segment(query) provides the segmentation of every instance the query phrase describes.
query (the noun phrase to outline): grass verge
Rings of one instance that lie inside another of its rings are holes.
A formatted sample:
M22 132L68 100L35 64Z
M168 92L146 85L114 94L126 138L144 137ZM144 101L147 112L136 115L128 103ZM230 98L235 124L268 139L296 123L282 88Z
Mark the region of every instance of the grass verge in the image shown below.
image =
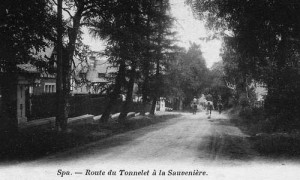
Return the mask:
M1 137L0 142L0 161L4 162L17 161L27 161L36 159L47 155L52 154L87 144L104 138L116 134L132 130L154 124L162 122L172 118L179 117L181 114L167 114L169 115L145 116L139 116L131 118L122 124L118 123L115 121L111 121L105 124L98 125L98 123L88 124L74 124L69 126L70 132L66 133L58 132L52 129L41 129L43 128L30 129L20 132L13 137Z
M293 131L289 132L281 131L273 131L273 125L271 122L264 118L262 109L249 109L243 110L239 108L232 110L228 113L231 118L231 122L240 128L246 134L250 135L249 140L252 149L253 149L257 152L262 156L271 158L275 158L300 159L300 131Z

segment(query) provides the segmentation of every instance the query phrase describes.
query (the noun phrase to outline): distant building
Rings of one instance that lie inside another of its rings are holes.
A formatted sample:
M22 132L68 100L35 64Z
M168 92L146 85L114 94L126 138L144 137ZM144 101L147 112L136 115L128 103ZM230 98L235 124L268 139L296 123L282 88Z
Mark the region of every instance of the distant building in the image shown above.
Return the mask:
M56 75L54 74L49 74L45 72L41 72L40 74L39 81L37 84L30 86L29 93L31 94L38 95L48 93L56 93Z
M17 65L18 71L18 80L16 86L16 90L17 90L15 95L17 100L16 105L18 124L24 123L27 122L27 109L31 107L28 103L28 98L29 100L28 93L29 89L34 86L34 85L39 83L39 73L40 73L36 66L29 64L19 64Z
M57 54L54 47L52 46L48 48L47 47L44 51L38 52L35 56L43 61L40 61L46 63L48 67L39 68L35 67L39 73L39 78L35 81L37 81L34 85L30 85L29 88L29 94L38 95L44 94L47 93L55 93L56 91L56 71L55 73L56 65L56 54Z
M166 111L165 103L166 99L167 98L160 97L158 101L156 101L156 111Z
M71 90L72 94L94 94L105 93L106 88L111 82L113 78L113 74L116 72L116 68L112 67L112 65L108 62L106 58L102 56L97 56L96 53L91 53L91 54L87 59L85 62L81 62L78 60L74 60L75 62L74 73L71 83Z

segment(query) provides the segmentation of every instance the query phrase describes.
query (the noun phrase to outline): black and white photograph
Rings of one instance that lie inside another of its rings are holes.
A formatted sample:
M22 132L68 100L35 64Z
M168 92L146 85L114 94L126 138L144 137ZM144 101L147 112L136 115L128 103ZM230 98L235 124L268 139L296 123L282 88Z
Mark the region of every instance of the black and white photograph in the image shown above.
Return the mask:
M1 0L0 5L0 180L102 179L110 180L300 180L300 0Z

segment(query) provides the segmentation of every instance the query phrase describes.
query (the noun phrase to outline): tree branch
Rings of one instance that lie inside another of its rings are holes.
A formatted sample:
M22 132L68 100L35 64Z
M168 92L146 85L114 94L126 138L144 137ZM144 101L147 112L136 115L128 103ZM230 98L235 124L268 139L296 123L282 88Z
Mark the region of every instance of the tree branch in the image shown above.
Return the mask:
M56 5L58 5L56 1L55 3L55 0L52 0L52 2Z
M80 23L80 26L89 26L91 24L89 23Z
M73 18L74 17L67 8L62 8L64 11L68 13L71 18Z

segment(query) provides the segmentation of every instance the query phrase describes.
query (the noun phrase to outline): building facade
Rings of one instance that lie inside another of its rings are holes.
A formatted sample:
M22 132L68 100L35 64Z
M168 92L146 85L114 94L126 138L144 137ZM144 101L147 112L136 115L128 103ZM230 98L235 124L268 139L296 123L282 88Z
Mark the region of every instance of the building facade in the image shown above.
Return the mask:
M105 57L101 56L97 56L95 52L89 56L85 62L79 61L80 60L75 60L74 71L73 76L71 82L71 90L72 94L105 94L105 91L107 87L112 81L114 78L114 73L118 70L109 63Z

